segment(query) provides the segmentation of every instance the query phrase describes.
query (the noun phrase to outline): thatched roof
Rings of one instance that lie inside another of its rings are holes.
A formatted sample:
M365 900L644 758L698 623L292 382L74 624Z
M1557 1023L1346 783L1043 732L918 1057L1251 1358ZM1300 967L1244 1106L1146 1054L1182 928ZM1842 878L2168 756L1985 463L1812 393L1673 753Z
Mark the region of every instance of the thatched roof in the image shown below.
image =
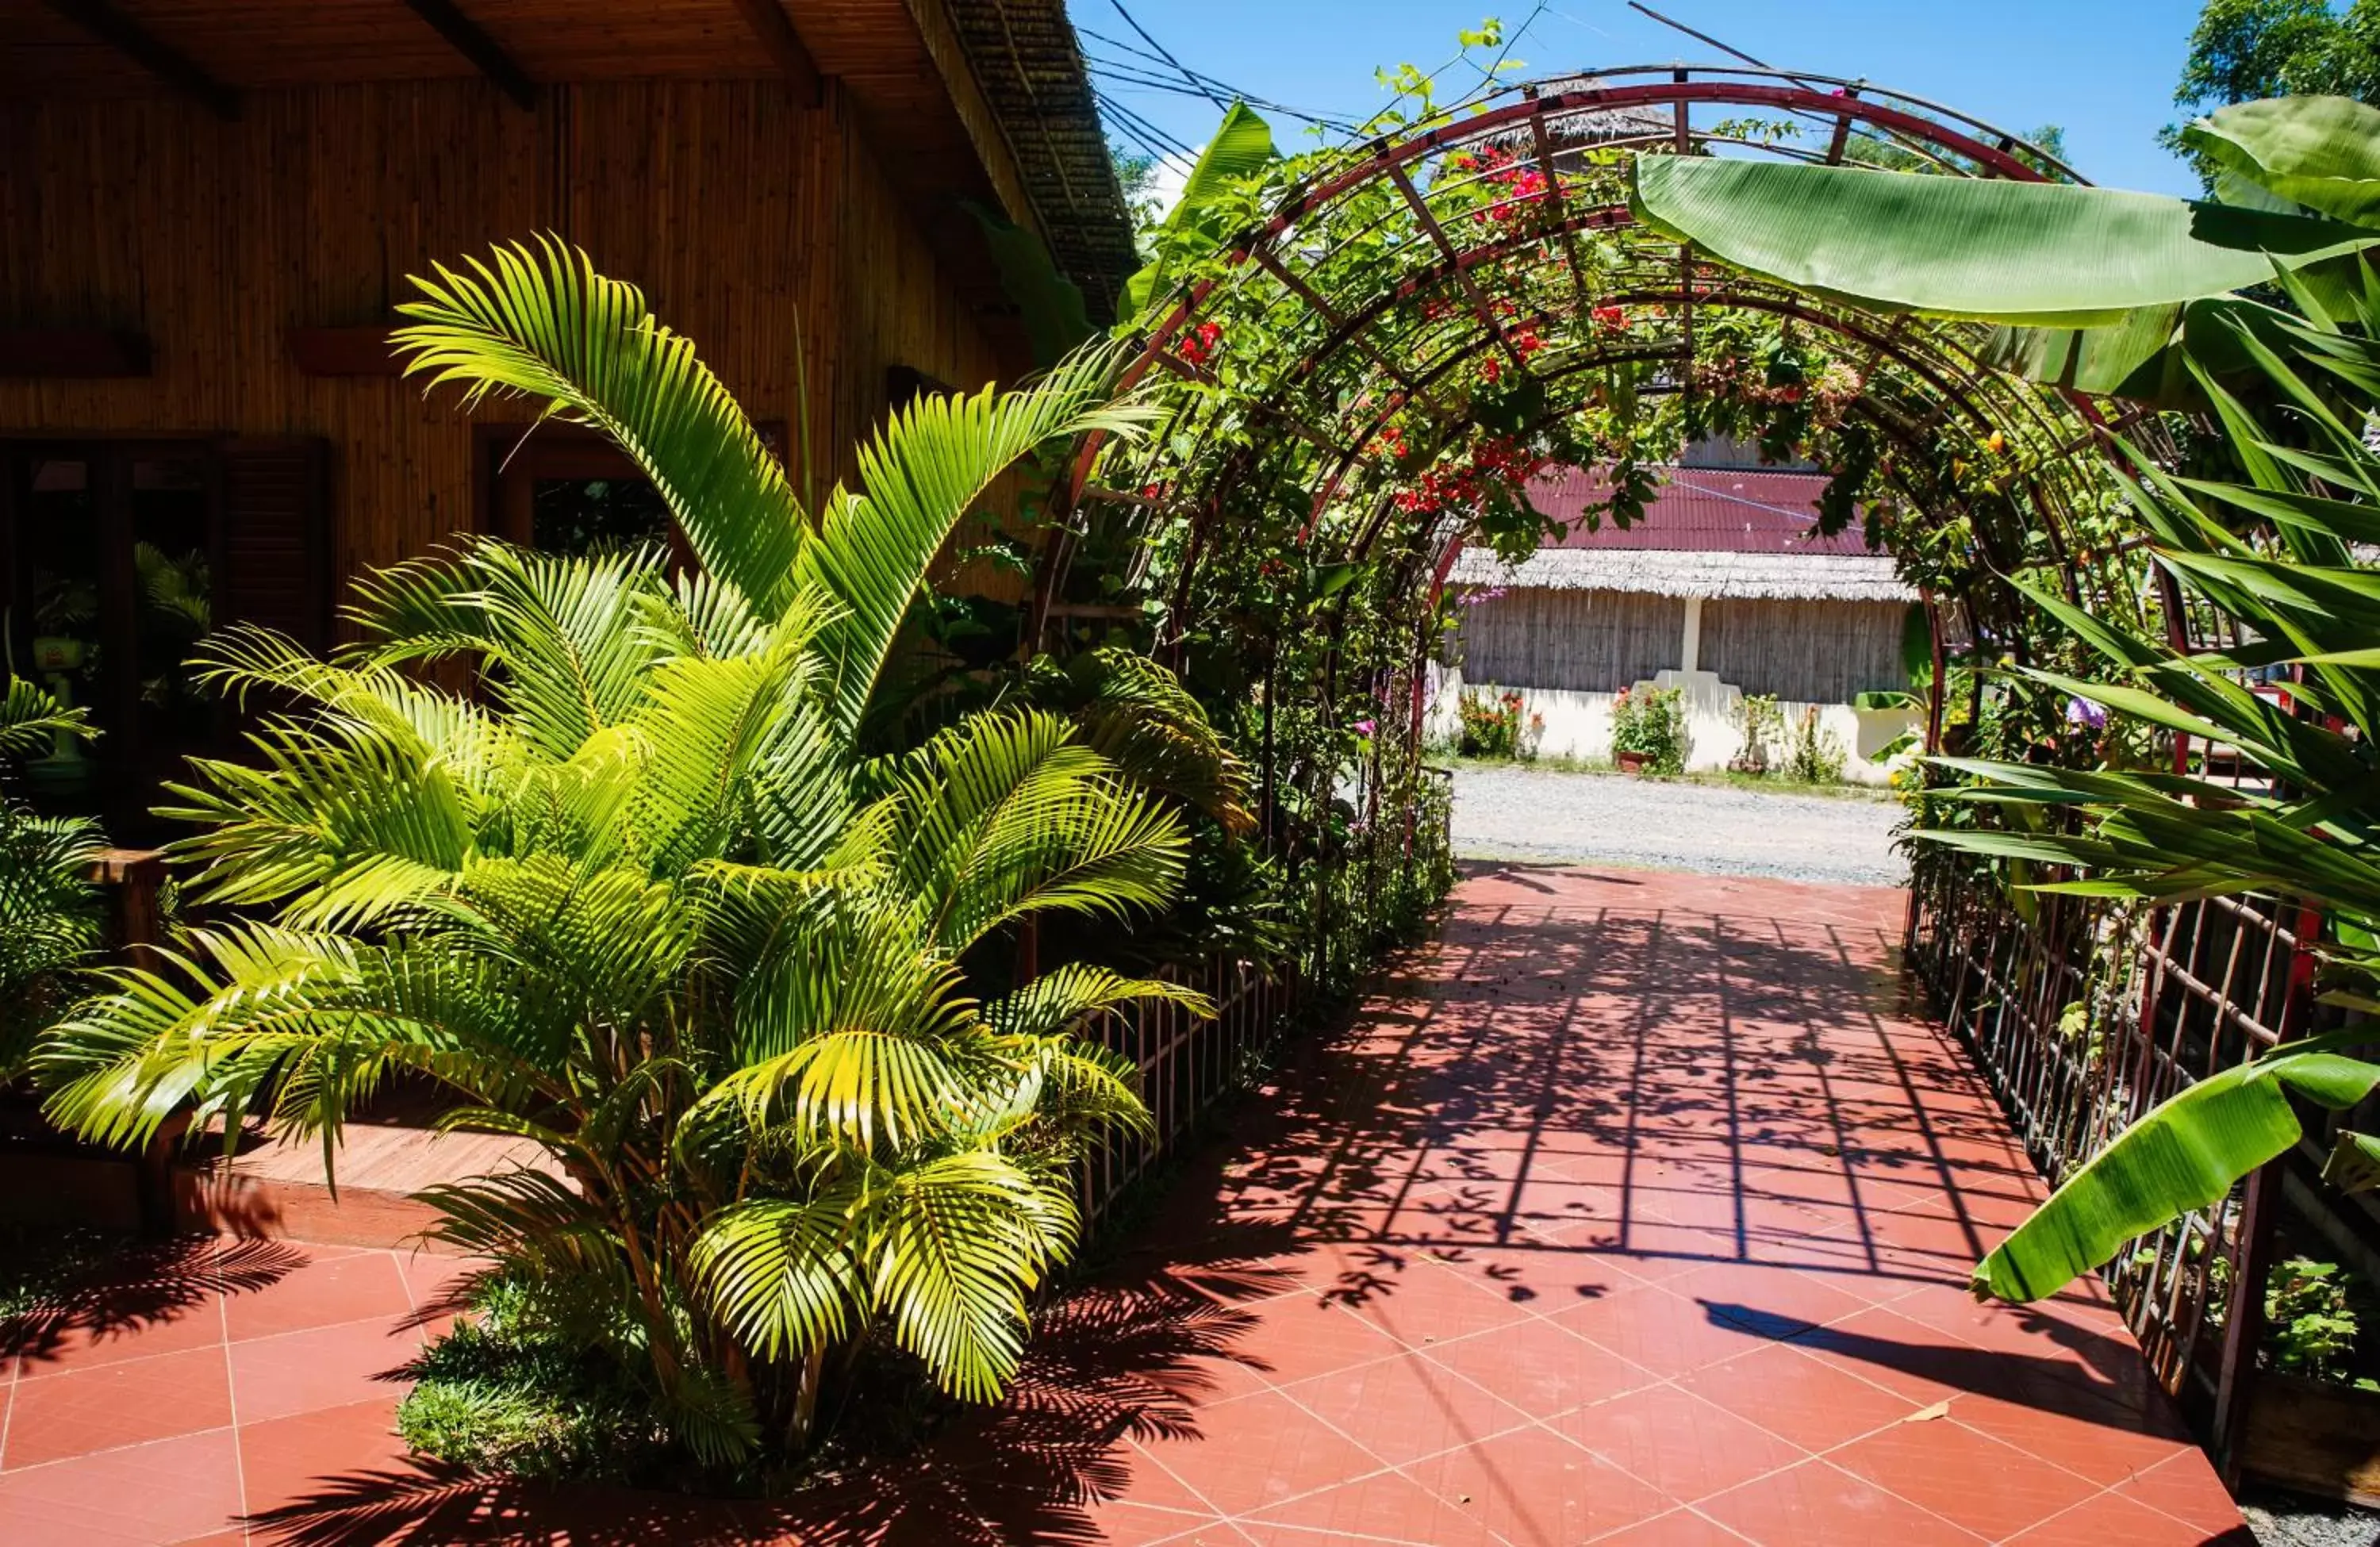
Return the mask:
M1103 326L1111 323L1124 283L1139 266L1132 230L1077 39L1062 0L948 0L948 12L973 72L1011 150L1059 268L1082 288L1093 321Z
M1508 566L1488 549L1466 547L1449 574L1448 583L1458 587L1613 591L1718 600L1812 600L1903 604L1920 600L1918 592L1897 579L1892 558L1863 555L1609 549L1542 549L1519 566Z
M1614 141L1633 140L1670 135L1674 132L1674 118L1669 110L1643 104L1575 113L1548 120L1548 140L1555 151L1582 150ZM1543 97L1602 90L1609 84L1605 79L1589 74L1574 74L1538 82L1537 92ZM1489 137L1488 142L1510 151L1534 144L1533 132L1525 124Z

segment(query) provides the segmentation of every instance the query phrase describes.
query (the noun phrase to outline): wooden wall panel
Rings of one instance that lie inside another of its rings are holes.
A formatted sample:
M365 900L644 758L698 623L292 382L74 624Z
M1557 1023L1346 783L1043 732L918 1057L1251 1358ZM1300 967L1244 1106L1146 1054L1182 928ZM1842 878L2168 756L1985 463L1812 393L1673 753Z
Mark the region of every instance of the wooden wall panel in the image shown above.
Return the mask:
M145 333L154 347L152 375L133 380L0 380L0 433L307 433L329 441L342 572L420 552L474 519L471 429L449 396L428 403L416 386L390 378L304 376L288 352L291 329L383 323L412 274L507 238L554 231L585 245L603 270L639 284L662 318L689 335L757 419L793 423L807 372L813 440L833 473L844 469L841 443L881 413L886 365L905 363L959 385L991 376L990 355L936 260L851 135L845 104L803 109L776 80L609 81L553 89L543 112L520 113L480 81L416 81L252 92L237 124L167 99L0 101L0 327L105 326Z

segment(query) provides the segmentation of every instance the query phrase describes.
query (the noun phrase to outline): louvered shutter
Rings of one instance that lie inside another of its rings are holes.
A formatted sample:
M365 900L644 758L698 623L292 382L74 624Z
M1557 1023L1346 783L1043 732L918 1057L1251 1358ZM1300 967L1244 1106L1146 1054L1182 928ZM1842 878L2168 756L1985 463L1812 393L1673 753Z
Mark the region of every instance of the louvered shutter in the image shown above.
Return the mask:
M218 443L222 517L218 530L217 623L247 622L276 629L318 651L330 645L333 611L332 538L328 493L328 447L318 437L234 438Z

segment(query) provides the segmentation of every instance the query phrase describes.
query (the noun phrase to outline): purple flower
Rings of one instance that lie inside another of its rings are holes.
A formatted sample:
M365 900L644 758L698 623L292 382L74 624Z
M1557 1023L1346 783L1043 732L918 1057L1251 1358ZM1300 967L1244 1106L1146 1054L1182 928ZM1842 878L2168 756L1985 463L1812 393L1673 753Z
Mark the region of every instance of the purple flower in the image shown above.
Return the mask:
M2065 714L2066 723L2070 725L2098 730L2106 728L2107 717L2106 708L2078 696L2070 699Z
M1361 736L1369 737L1375 734L1376 725L1374 720L1367 718L1354 723L1353 727L1355 733Z

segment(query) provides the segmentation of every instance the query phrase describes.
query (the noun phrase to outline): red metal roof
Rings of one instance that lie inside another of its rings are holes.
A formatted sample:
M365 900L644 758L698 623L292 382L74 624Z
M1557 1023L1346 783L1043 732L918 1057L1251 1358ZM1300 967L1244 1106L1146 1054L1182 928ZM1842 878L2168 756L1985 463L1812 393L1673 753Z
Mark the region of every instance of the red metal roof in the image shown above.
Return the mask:
M1857 523L1834 537L1820 537L1815 530L1817 499L1828 481L1825 474L1742 469L1672 468L1641 519L1621 530L1604 514L1599 530L1590 530L1581 517L1587 503L1608 496L1609 483L1598 472L1574 468L1548 472L1531 483L1530 498L1539 510L1571 528L1566 536L1549 546L1572 549L1646 550L1763 554L1806 553L1859 556L1872 554Z

